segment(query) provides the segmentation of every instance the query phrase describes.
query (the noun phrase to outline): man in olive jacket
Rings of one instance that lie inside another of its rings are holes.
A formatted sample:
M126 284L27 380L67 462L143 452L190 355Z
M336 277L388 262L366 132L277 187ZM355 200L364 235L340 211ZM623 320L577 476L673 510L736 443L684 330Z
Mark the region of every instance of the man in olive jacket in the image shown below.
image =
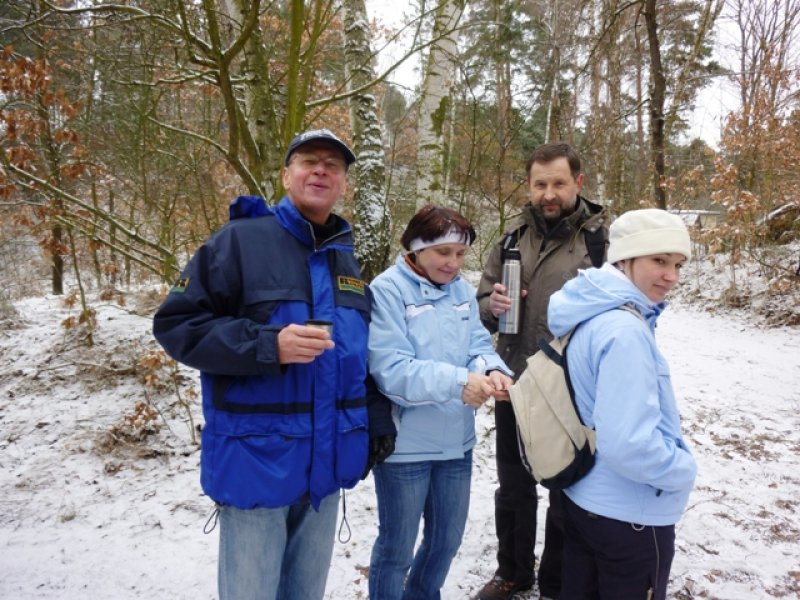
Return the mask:
M550 296L581 269L602 264L608 237L605 215L601 207L579 196L584 180L580 159L574 149L565 143L550 143L538 147L527 161L526 172L531 201L523 209L520 221L493 247L477 291L482 321L490 332L497 332L499 316L509 309L511 302L502 283L502 266L505 249L518 246L521 256L521 299L518 334L499 334L496 350L518 378L525 368L527 359L537 351L539 339L553 339L547 327L547 309ZM515 417L510 402L498 402L495 406L496 436L496 457L499 486L495 494L495 517L498 542L498 566L494 576L479 593L479 600L501 600L511 598L516 592L532 588L534 581L534 551L537 523L537 497L536 482L521 463L517 438ZM557 598L560 590L561 557L563 546L563 519L561 511L560 491L551 492L545 527L545 543L538 575L541 598Z

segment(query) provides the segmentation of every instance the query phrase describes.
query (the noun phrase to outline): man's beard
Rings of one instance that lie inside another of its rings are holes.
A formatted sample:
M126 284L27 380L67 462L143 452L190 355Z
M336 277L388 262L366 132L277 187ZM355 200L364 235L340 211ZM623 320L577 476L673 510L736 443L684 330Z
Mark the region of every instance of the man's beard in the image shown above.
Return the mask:
M549 226L555 225L564 218L573 213L577 205L577 199L575 205L569 210L563 208L561 204L554 205L559 209L557 214L554 216L545 214L541 204L532 206L533 211Z

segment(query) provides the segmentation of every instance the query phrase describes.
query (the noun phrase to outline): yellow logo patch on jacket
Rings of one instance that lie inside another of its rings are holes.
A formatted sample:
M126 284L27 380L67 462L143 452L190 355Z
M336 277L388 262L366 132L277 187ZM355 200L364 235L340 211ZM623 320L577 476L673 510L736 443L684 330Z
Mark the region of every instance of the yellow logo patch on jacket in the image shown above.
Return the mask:
M174 284L170 291L172 293L184 293L189 284L190 278L188 277L180 277Z
M365 294L365 289L366 285L364 281L359 279L345 276L338 276L337 281L339 291L347 291L357 293L363 295Z

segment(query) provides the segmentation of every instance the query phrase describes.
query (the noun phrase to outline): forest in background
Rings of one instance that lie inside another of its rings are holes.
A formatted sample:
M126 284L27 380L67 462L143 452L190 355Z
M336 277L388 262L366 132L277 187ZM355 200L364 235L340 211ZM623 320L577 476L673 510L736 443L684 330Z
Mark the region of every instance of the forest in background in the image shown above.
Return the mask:
M480 233L468 266L479 270L484 256L527 200L524 166L531 149L545 141L566 140L580 151L587 175L586 196L605 205L612 216L639 206L711 212L715 217L693 227L695 242L711 256L724 252L730 275L730 303L740 302L736 266L744 256L762 266L774 294L796 294L800 265L787 244L800 238L800 0L418 0L400 25L388 26L361 0L5 0L0 13L0 306L29 295L62 294L79 309L68 327L84 327L90 344L94 315L89 294L109 302L134 285L171 281L196 247L227 220L227 204L238 194L258 194L273 202L281 197L280 170L287 141L304 128L328 126L351 142L359 158L349 176L350 192L339 209L355 226L357 253L368 279L383 270L392 256L398 234L416 207L428 202L453 206L475 222ZM688 121L701 89L722 78L737 91L739 106L724 117L718 148L690 138ZM378 72L377 55L410 38L401 60L416 60L421 66L415 86L403 88L387 83L396 65ZM725 49L734 66L719 64L713 50L723 27L733 41Z
M273 203L282 195L279 175L285 147L299 129L328 126L350 141L360 158L349 175L350 192L337 209L354 222L358 252L368 278L381 271L397 249L397 237L416 207L428 201L451 206L469 215L480 233L463 276L475 284L487 251L527 201L523 170L529 151L544 141L565 139L581 152L587 177L586 196L605 205L612 216L643 205L679 210L691 224L695 254L674 294L663 338L685 406L687 431L701 464L701 477L681 528L671 587L673 598L786 598L800 590L797 562L797 328L800 323L800 0L416 0L401 23L383 23L377 0L0 0L0 353L7 368L0 374L5 535L3 590L15 597L159 597L209 597L214 593L214 539L199 533L211 509L196 483L201 418L198 374L168 358L151 336L152 314L189 255L227 220L227 204L238 194L260 194ZM491 574L496 549L493 531L493 419L481 413L475 471L475 514L444 594L459 598L479 588ZM369 478L347 499L355 539L336 546L328 597L362 597L376 520ZM737 106L722 117L719 143L693 139L689 121L704 88L721 82L736 92ZM419 65L416 82L389 83L402 60ZM377 60L391 49L399 64ZM729 61L717 60L721 44Z

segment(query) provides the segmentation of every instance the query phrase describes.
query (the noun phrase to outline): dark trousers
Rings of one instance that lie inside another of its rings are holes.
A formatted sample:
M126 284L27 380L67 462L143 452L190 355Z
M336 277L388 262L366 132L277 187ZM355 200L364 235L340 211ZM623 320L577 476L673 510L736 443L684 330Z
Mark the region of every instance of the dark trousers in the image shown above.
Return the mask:
M495 407L496 441L496 457L499 486L495 494L495 520L498 545L496 574L504 579L520 583L534 582L534 550L536 538L538 501L536 482L524 467L520 458L515 416L510 402L496 402ZM562 492L550 492L550 505L546 514L544 546L538 576L540 591L545 596L558 597L561 585L563 542L563 525Z
M598 516L581 508L564 495L565 529L565 549L560 600L665 600L671 565L674 555L675 526L643 526Z

